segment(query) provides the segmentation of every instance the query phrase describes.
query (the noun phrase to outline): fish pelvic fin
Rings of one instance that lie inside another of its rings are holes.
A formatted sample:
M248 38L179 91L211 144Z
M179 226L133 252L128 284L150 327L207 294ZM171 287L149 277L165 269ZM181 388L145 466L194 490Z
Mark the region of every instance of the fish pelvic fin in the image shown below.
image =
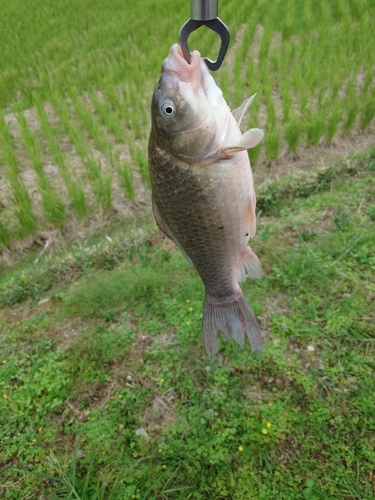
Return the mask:
M215 356L219 349L219 345L217 335L217 331L221 331L223 339L226 341L231 335L243 350L246 333L253 351L261 351L263 344L258 324L254 313L241 289L239 289L239 293L227 300L214 298L206 294L205 298L202 325L205 345L208 355Z
M242 136L238 144L233 146L223 148L220 152L221 152L222 158L231 158L235 153L249 149L257 146L264 136L264 131L258 128L254 128L246 131Z
M246 280L246 275L253 279L260 279L262 276L262 269L261 264L258 259L255 253L251 249L251 248L247 246L245 255L242 257L240 266L238 272L237 278L238 282L242 282Z

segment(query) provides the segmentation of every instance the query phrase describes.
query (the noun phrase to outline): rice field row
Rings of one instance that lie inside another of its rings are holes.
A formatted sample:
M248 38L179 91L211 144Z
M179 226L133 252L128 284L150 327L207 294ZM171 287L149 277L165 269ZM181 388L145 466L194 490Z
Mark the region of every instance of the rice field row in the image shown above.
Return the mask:
M149 102L160 71L160 64L177 38L179 28L189 15L189 1L177 3L167 0L130 2L113 0L104 4L98 0L75 3L70 0L58 2L35 0L26 4L16 0L10 4L0 0L3 18L2 22L3 56L0 61L0 243L9 247L14 240L50 227L61 228L71 217L81 220L90 214L124 210L125 205L144 202L148 197L147 140L149 129ZM276 0L271 5L264 0L242 1L230 0L221 3L219 14L231 31L232 41L226 60L215 77L230 106L234 108L255 91L259 94L252 105L247 125L264 127L266 134L264 142L250 152L252 161L277 159L285 148L296 155L301 148L332 142L334 136L369 130L375 115L375 52L372 47L375 28L375 2L371 0L302 1ZM202 54L214 57L218 46L216 35L201 28L190 37L190 47L199 49Z

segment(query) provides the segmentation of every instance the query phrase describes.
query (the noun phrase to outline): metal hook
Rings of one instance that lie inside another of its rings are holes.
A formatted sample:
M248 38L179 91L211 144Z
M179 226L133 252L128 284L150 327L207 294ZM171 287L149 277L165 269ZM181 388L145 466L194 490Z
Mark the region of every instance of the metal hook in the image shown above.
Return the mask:
M221 44L218 56L215 62L206 57L202 57L210 70L215 71L219 69L225 57L229 45L230 35L228 28L217 16L215 19L203 20L189 19L182 27L179 34L179 38L181 47L185 60L190 64L190 51L188 45L188 38L191 33L203 25L218 33L221 38Z

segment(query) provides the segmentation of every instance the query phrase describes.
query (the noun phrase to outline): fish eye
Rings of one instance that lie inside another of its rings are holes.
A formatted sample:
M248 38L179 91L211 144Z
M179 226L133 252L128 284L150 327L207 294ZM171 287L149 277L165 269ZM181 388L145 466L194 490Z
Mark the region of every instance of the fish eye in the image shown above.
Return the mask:
M160 107L162 115L167 118L170 118L174 116L176 110L175 107L174 103L170 100L166 100L162 102Z

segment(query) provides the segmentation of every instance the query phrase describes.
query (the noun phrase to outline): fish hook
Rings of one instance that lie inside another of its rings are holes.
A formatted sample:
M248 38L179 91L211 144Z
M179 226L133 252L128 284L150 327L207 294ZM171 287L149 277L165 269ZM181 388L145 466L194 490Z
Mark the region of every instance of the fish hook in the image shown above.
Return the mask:
M188 44L188 38L191 33L203 25L216 32L221 37L221 44L218 56L215 62L206 57L202 57L210 70L215 71L219 69L225 57L229 44L230 38L230 34L226 25L217 17L218 13L218 0L190 0L190 18L182 27L179 34L180 45L185 59L189 64L191 59Z

